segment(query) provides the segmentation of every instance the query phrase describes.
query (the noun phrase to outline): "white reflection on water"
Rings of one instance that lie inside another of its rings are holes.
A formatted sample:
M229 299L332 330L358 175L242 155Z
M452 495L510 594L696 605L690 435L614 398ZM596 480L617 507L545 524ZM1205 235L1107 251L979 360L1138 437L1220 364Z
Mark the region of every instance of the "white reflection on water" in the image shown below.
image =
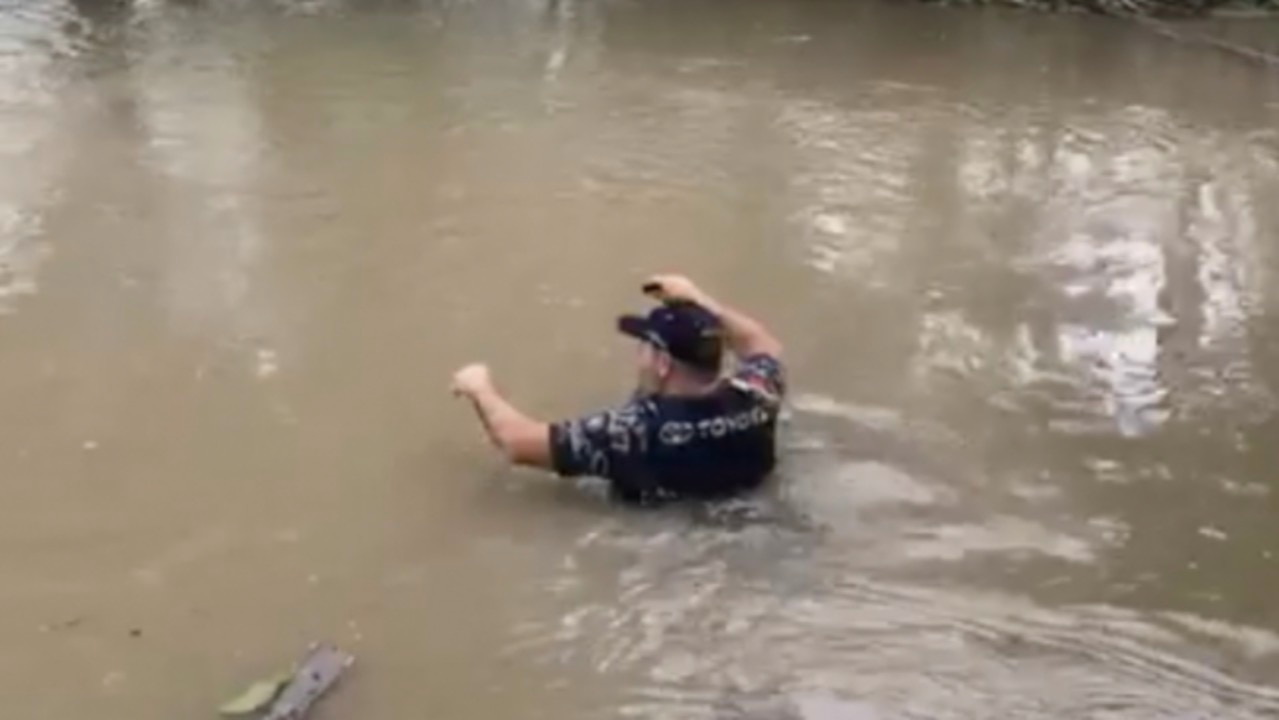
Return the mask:
M1163 110L1136 106L1112 108L1063 128L1025 124L1025 117L967 113L962 131L928 123L936 104L924 93L918 114L888 118L872 110L804 100L786 103L777 123L803 161L791 188L792 213L808 266L837 279L880 294L882 302L920 306L915 331L919 349L910 371L924 393L938 373L1012 387L1047 400L1050 426L1059 431L1139 436L1158 431L1175 413L1221 392L1218 359L1230 355L1230 385L1253 392L1253 370L1247 361L1247 319L1262 299L1255 179L1264 175L1266 157L1244 143L1211 130L1186 145L1187 130ZM1016 316L1010 333L994 333L976 313L989 311L983 287L973 284L974 260L1021 274L1031 288L1017 307L996 309ZM924 270L943 279L953 271L958 293L925 291L907 254L933 260ZM968 253L950 261L945 254L959 243ZM921 214L937 219L931 226L917 221Z
M147 56L133 68L132 89L137 96L144 141L142 155L166 180L157 198L170 255L164 277L165 306L178 326L236 343L257 342L275 333L268 293L255 280L267 249L261 217L266 143L257 86L233 39L216 34L179 47L170 36L157 30L149 36L153 43Z
M43 240L43 212L61 172L65 154L58 141L61 125L57 120L58 84L51 70L58 56L72 51L72 41L61 30L60 24L68 18L57 8L31 7L31 3L0 2L0 110L0 195L4 200L0 205L0 313L13 312L17 297L37 291L37 275L50 250Z
M967 204L991 212L1010 202L1029 208L1031 235L1016 240L1023 248L1016 263L1036 284L1031 310L1008 353L1010 366L1021 369L1015 380L1030 387L1042 386L1052 398L1052 426L1060 431L1113 432L1134 437L1158 430L1199 388L1174 384L1181 365L1210 364L1215 353L1228 350L1235 357L1243 356L1244 324L1255 283L1247 270L1256 253L1255 213L1250 204L1246 153L1220 152L1226 140L1217 136L1173 153L1168 137L1185 131L1154 109L1128 108L1097 120L1096 130L1075 130L1056 139L1056 147L1046 152L1019 151L1001 174L987 156L992 146L980 143L966 155ZM1170 338L1194 339L1180 356L1170 351ZM1048 165L1025 170L1046 157Z
M14 300L17 296L34 293L37 287L36 281L37 271L48 253L48 248L39 241L40 222L38 217L25 213L23 209L11 206L2 206L0 210L0 313L12 312Z

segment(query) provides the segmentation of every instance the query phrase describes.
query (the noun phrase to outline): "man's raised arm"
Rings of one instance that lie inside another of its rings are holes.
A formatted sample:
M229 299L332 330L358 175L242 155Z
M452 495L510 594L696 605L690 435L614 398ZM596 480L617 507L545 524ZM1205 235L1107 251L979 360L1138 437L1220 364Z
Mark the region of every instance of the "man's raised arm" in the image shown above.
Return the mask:
M724 325L728 346L739 359L762 355L780 359L783 349L781 342L761 323L743 312L718 301L702 290L686 277L678 275L658 275L650 278L642 287L646 293L662 301L683 301L694 302L716 315Z

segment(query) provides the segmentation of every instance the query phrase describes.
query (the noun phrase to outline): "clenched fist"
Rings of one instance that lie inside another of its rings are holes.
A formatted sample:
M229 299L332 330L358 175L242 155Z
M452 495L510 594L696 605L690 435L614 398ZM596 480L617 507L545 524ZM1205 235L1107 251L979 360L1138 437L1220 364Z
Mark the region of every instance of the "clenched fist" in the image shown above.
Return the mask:
M454 395L461 397L472 397L490 388L492 384L489 368L485 365L480 363L473 363L462 368L455 373L451 388Z

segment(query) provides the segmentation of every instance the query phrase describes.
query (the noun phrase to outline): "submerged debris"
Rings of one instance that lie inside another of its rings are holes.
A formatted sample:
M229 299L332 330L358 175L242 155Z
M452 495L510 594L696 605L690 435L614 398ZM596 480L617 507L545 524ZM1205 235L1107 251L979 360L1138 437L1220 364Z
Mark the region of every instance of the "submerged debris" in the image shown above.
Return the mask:
M307 655L294 670L253 683L243 693L219 707L220 714L240 717L262 714L262 720L302 720L313 704L328 691L354 662L353 656L330 645L312 645Z
M260 680L252 684L239 695L223 704L219 709L219 713L225 716L236 717L252 715L266 710L289 682L293 676L293 672L286 672L265 680Z

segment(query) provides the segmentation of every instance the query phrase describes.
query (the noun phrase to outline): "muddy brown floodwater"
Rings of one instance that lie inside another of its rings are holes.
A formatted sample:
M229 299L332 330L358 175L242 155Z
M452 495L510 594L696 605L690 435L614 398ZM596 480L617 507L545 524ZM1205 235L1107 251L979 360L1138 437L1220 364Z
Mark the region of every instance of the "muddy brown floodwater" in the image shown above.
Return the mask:
M1105 19L846 0L483 0L448 2L4 0L0 5L0 690L6 720L205 718L240 685L284 666L315 638L353 649L362 662L316 719L421 719L1254 720L1279 714L1279 283L1279 78L1261 67ZM445 385L456 365L487 358L514 397L549 418L615 401L629 388L631 349L608 330L649 270L680 269L766 318L788 342L792 389L778 482L758 497L721 507L641 513L609 507L595 490L501 468Z

